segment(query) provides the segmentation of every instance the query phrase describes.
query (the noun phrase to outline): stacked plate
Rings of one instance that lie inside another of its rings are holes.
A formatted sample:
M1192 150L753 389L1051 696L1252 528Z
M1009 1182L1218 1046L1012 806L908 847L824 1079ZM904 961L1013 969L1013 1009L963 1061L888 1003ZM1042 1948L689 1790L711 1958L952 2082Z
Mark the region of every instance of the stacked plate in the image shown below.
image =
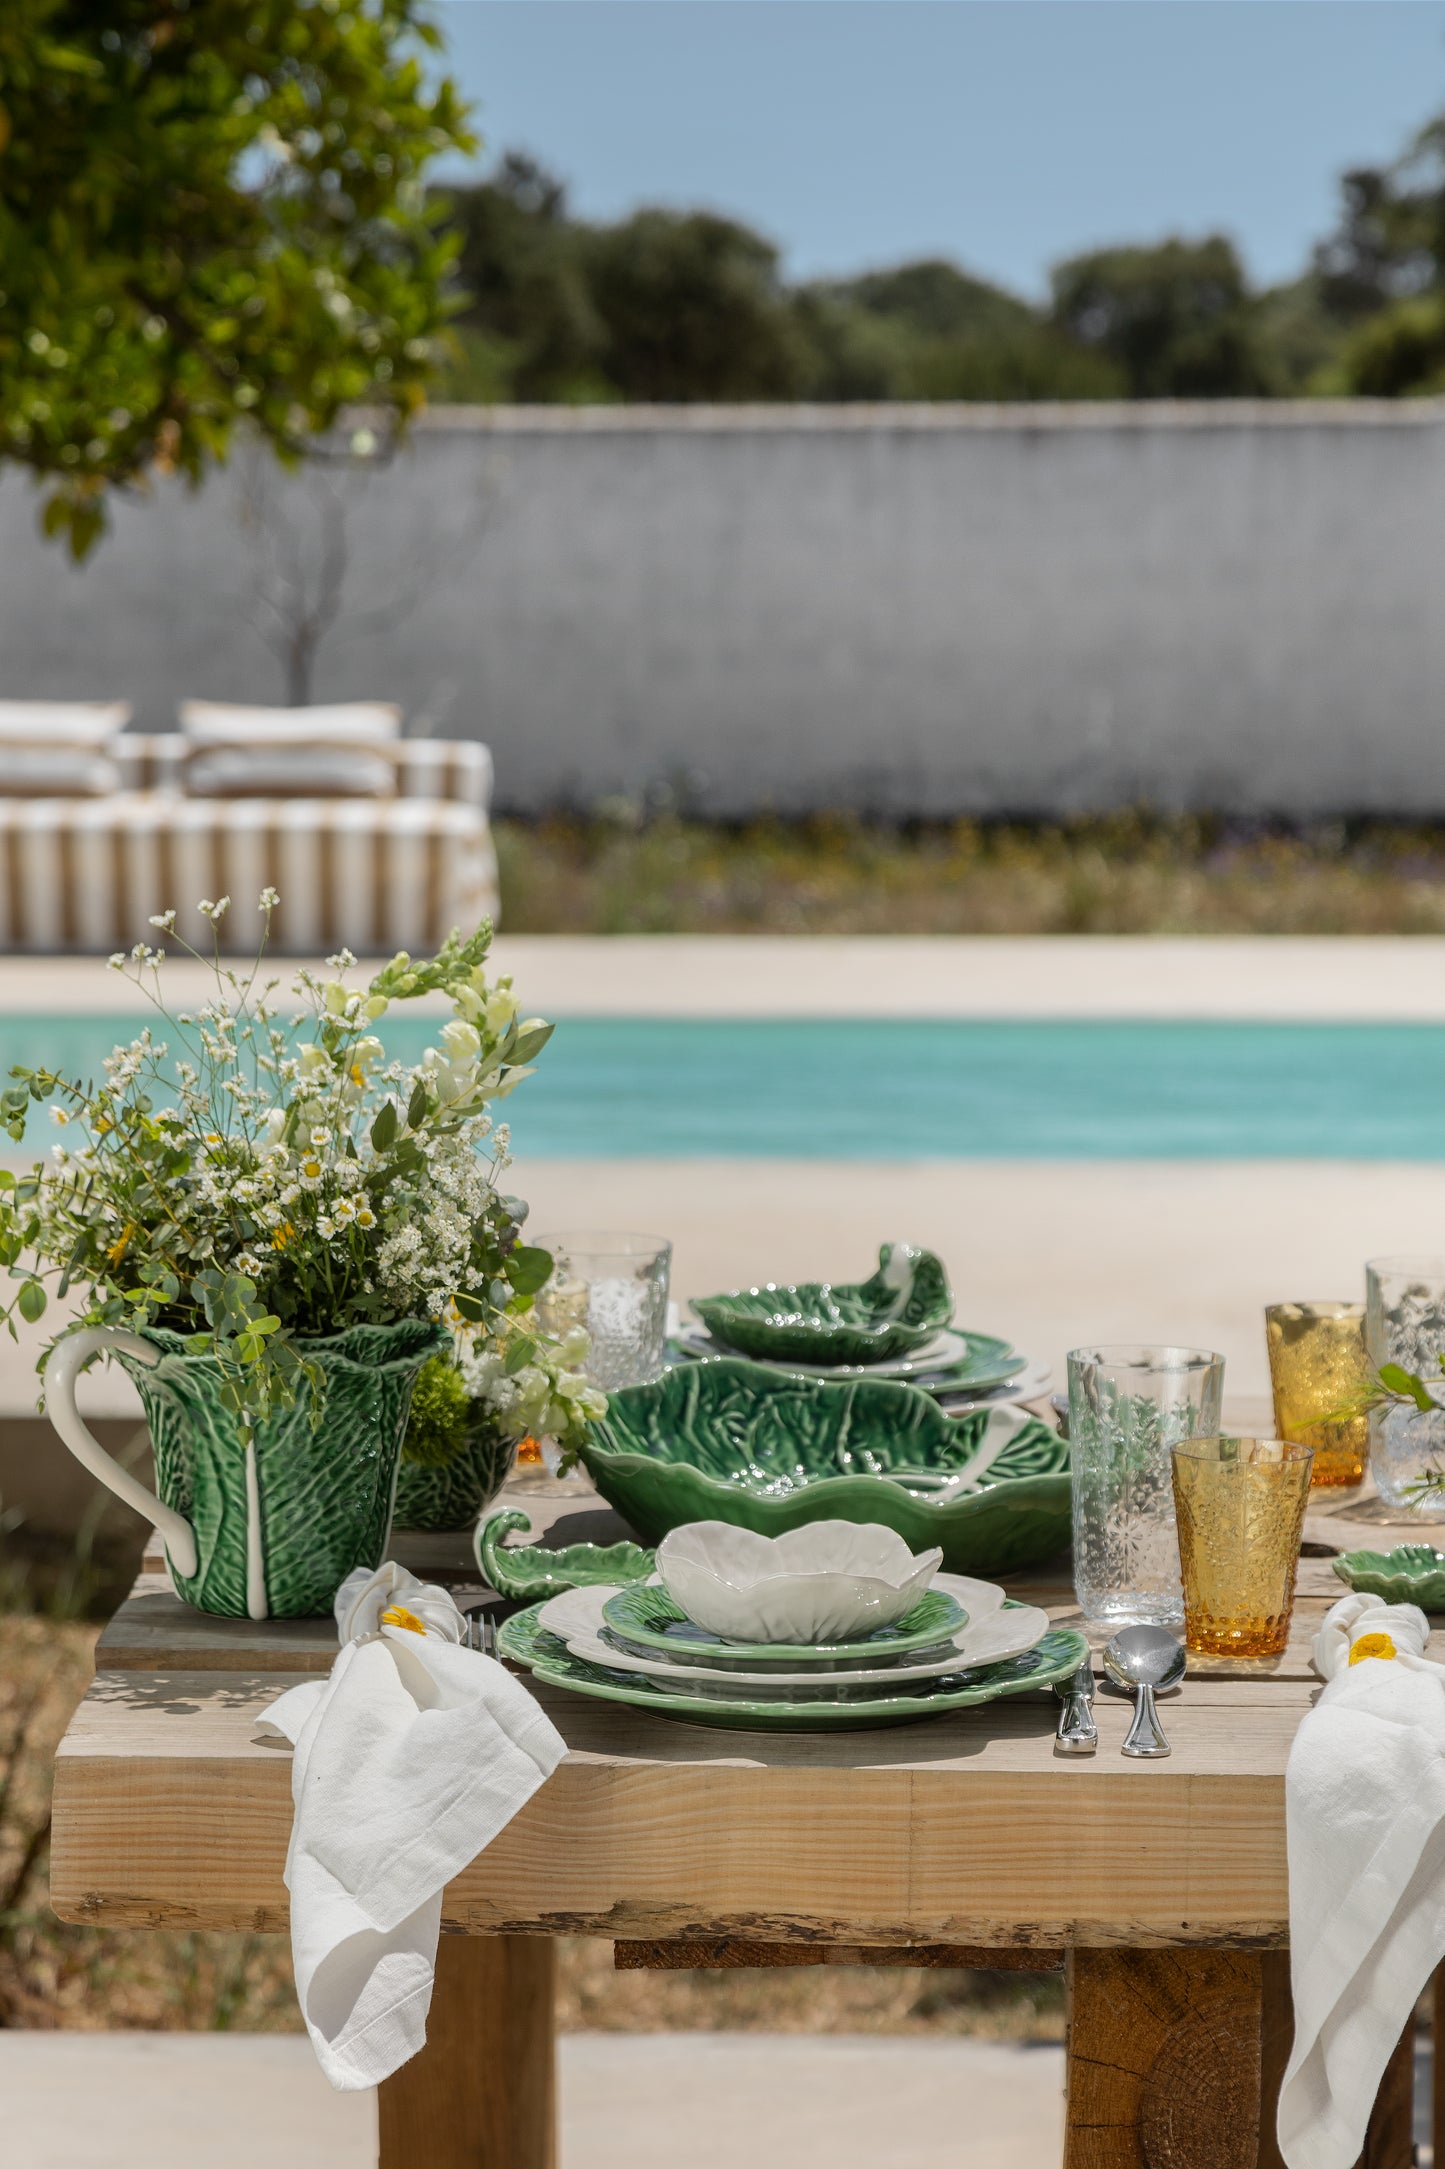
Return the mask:
M787 1732L833 1731L912 1723L1061 1681L1076 1671L1088 1649L1082 1635L1052 1628L1042 1610L1009 1602L999 1586L960 1575L937 1574L925 1594L894 1623L840 1642L769 1643L718 1634L693 1622L660 1582L574 1589L514 1616L499 1630L498 1651L552 1684L689 1723L725 1728Z
M942 1264L933 1254L904 1244L884 1244L876 1273L859 1283L771 1284L692 1300L699 1323L680 1326L671 1337L670 1354L676 1363L740 1356L786 1375L825 1378L883 1378L907 1381L943 1400L963 1396L975 1401L1042 1391L1048 1376L1001 1338L956 1327L952 1322L953 1298Z

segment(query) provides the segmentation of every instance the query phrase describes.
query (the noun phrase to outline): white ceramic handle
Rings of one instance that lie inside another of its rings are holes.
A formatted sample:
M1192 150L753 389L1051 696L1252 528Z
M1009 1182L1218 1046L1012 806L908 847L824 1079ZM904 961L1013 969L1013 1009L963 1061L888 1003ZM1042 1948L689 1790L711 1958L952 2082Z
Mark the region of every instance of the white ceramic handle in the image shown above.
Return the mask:
M185 1580L195 1575L198 1565L196 1541L191 1525L114 1460L91 1434L76 1406L75 1385L80 1373L93 1356L105 1350L120 1351L150 1367L160 1360L155 1348L132 1333L115 1327L84 1328L61 1337L51 1352L44 1371L48 1415L61 1440L86 1469L124 1503L158 1528L176 1573Z

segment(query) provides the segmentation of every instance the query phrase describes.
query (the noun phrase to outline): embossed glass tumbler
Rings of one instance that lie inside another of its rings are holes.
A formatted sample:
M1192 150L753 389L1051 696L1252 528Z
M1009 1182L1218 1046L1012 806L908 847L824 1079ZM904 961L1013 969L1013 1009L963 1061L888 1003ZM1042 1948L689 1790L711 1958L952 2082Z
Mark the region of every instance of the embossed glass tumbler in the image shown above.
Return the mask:
M1266 1333L1278 1437L1313 1448L1312 1485L1318 1487L1351 1486L1361 1481L1369 1448L1369 1421L1363 1403L1371 1387L1371 1372L1364 1339L1365 1306L1356 1302L1285 1302L1266 1308Z
M1207 1654L1262 1658L1282 1653L1288 1641L1303 1521L1310 1488L1312 1449L1286 1441L1215 1437L1191 1439L1173 1448L1172 1458L1188 1649Z
M583 1231L539 1235L531 1239L554 1255L554 1274L537 1298L537 1315L544 1329L561 1335L578 1326L587 1328L592 1348L584 1366L589 1382L605 1391L650 1381L662 1373L672 1248L668 1239L610 1231Z
M1429 1384L1437 1401L1445 1401L1445 1378L1440 1361L1445 1352L1445 1257L1382 1257L1366 1263L1366 1349L1374 1366L1394 1362ZM1392 1402L1371 1411L1369 1418L1370 1466L1380 1495L1389 1505L1427 1516L1445 1515L1445 1404L1424 1412L1408 1402Z
M1178 1626L1184 1618L1169 1450L1183 1439L1219 1432L1225 1358L1212 1352L1179 1347L1104 1346L1076 1349L1068 1355L1075 1586L1081 1609L1090 1625L1110 1628L1130 1623Z

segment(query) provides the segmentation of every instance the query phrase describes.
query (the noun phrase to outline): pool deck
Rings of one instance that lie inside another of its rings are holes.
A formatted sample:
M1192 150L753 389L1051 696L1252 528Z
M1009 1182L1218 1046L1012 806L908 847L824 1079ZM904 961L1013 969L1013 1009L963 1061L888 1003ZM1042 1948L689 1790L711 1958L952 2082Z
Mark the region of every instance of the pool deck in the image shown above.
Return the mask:
M1270 937L1226 938L1113 937L545 936L501 934L493 950L497 968L511 973L530 1011L547 1015L638 1017L1195 1018L1277 1021L1445 1021L1445 937ZM142 1014L147 1005L129 981L97 958L0 958L0 1013ZM174 1000L195 1001L205 982L201 968L184 959L166 964L164 978ZM295 965L276 959L267 970L288 981Z

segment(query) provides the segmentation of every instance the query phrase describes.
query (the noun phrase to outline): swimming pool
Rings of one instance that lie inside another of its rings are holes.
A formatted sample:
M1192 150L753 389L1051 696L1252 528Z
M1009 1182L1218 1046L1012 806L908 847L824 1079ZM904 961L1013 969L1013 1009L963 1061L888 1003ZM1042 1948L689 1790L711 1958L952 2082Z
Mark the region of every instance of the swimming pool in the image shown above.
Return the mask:
M1445 1160L1445 1025L1182 1022L574 1019L561 1023L535 1074L506 1106L518 1156L629 1158L744 1156L856 1160L1322 1158ZM93 1075L106 1051L131 1029L121 1018L0 1016L0 1075L15 1061ZM393 1014L384 1026L389 1052L414 1062L439 1025Z

